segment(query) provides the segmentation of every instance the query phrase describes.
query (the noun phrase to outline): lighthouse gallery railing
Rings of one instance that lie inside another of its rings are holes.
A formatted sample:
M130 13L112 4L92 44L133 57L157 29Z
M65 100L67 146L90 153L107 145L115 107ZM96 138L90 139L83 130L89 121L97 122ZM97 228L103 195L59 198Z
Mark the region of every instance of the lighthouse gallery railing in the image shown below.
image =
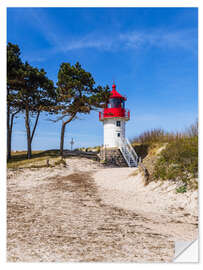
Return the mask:
M114 114L108 114L103 112L99 112L99 120L102 121L107 118L114 118L115 116ZM129 120L130 118L130 110L126 109L124 113L125 114L120 115L116 115L116 118L117 117L126 118L124 119Z
M138 163L138 157L135 151L130 143L128 139L125 139L121 138L119 142L119 148L125 160L129 167L137 167Z

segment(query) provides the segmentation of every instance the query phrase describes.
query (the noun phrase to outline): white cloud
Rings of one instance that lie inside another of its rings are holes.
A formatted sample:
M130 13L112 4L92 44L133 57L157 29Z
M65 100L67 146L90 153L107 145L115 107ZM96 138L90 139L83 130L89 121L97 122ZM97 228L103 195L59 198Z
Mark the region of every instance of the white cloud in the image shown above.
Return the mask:
M68 51L77 49L90 48L102 49L107 50L111 50L112 48L112 41L110 40L107 41L105 38L98 40L100 39L92 38L93 39L86 37L81 38L83 39L74 40L70 42L67 42L67 45L64 46L64 51Z
M151 33L141 32L136 32L122 33L115 35L112 37L101 37L99 38L86 36L81 39L76 39L71 41L64 45L63 50L66 51L80 49L89 48L93 48L103 50L110 50L112 51L124 49L130 49L134 50L149 47L154 47L166 49L183 49L189 51L197 51L197 40L194 31L190 30L167 32L159 30L160 31L149 32Z
M183 31L175 31L171 32L159 31L155 31L150 33L138 32L120 33L112 37L108 36L100 36L98 39L97 35L92 34L76 39L68 38L70 39L64 38L63 47L60 46L56 43L54 44L56 51L62 51L64 52L73 50L82 49L92 48L100 50L115 51L129 49L134 50L138 49L154 47L166 49L183 49L189 51L197 52L197 40L194 31L190 30L185 30Z
M124 42L127 47L132 48L137 48L147 46L165 48L173 49L174 48L180 48L188 50L196 50L197 44L197 33L192 29L183 30L169 31L163 29L159 29L159 30L150 31L150 32L143 31L142 33L138 32L130 32L120 35L120 39Z
M63 33L60 30L59 26L52 22L45 12L41 9L34 9L34 8L30 10L28 18L31 22L33 26L37 28L52 47L52 52L57 52L61 51L63 52L75 50L79 49L94 48L100 50L110 50L110 51L126 49L130 49L134 50L147 47L155 47L169 49L177 49L175 48L184 49L190 51L197 51L197 32L193 29L175 30L159 29L140 31L123 32L119 33L118 32L111 36L102 34L97 32L93 32L78 38L68 37ZM32 16L33 20L30 20L30 16Z

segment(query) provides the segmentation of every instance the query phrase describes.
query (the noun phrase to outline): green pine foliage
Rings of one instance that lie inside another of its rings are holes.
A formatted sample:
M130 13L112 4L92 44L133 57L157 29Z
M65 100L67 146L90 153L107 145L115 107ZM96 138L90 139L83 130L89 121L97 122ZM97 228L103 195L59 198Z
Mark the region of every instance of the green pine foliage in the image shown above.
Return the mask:
M60 115L59 116L56 121L63 120L61 130L60 149L60 153L63 157L64 139L66 125L77 118L79 114L88 114L92 111L102 107L107 101L110 95L108 84L104 87L100 86L95 87L95 82L93 77L90 72L88 72L84 69L82 67L78 61L74 66L69 63L62 63L60 67L58 72L57 91L57 103L55 107L55 113Z

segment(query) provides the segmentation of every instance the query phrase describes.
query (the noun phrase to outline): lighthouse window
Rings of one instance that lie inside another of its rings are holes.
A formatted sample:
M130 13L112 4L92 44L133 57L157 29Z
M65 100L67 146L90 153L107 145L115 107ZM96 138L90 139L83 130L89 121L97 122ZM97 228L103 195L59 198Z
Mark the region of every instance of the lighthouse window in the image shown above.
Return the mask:
M120 133L117 133L117 136L120 137Z
M121 107L121 103L120 99L116 98L111 98L109 102L110 102L110 108L120 108Z
M116 126L119 127L121 126L121 122L120 121L116 121Z

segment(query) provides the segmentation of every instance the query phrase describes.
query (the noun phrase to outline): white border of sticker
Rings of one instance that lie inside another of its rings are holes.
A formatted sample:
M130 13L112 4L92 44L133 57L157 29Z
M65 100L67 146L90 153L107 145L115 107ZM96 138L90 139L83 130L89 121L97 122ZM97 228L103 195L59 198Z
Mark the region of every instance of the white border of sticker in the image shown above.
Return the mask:
M5 104L6 98L6 8L9 7L199 7L199 47L203 48L202 36L200 30L203 32L202 28L203 14L202 10L203 6L201 6L202 1L198 0L138 0L126 0L124 1L118 0L52 0L0 0L0 23L1 27L0 42L0 57L1 61L0 84L1 88L0 93L0 116L1 121L0 128L0 143L1 147L0 156L0 216L0 265L1 269L8 269L13 268L23 270L21 269L33 268L31 269L48 267L51 270L59 267L63 269L72 268L83 268L94 269L95 267L98 269L102 269L107 267L120 269L124 267L146 269L148 266L151 269L163 269L163 264L150 264L151 263L142 264L138 263L134 264L120 264L84 263L66 263L62 264L50 263L7 263L6 260L6 102ZM201 156L203 147L201 149L202 136L201 127L203 106L201 106L202 100L202 95L200 90L201 82L201 78L199 75L199 112L200 126L199 130L200 134L200 147L199 170L201 177L203 166ZM200 257L200 264L178 264L179 260L176 264L164 264L164 268L166 269L170 267L179 269L183 266L184 270L191 269L200 269L202 263ZM189 249L184 252L188 262L194 262L194 248L201 247L197 240ZM201 50L199 49L199 71L201 69L202 57ZM201 196L199 196L200 205L202 203Z

